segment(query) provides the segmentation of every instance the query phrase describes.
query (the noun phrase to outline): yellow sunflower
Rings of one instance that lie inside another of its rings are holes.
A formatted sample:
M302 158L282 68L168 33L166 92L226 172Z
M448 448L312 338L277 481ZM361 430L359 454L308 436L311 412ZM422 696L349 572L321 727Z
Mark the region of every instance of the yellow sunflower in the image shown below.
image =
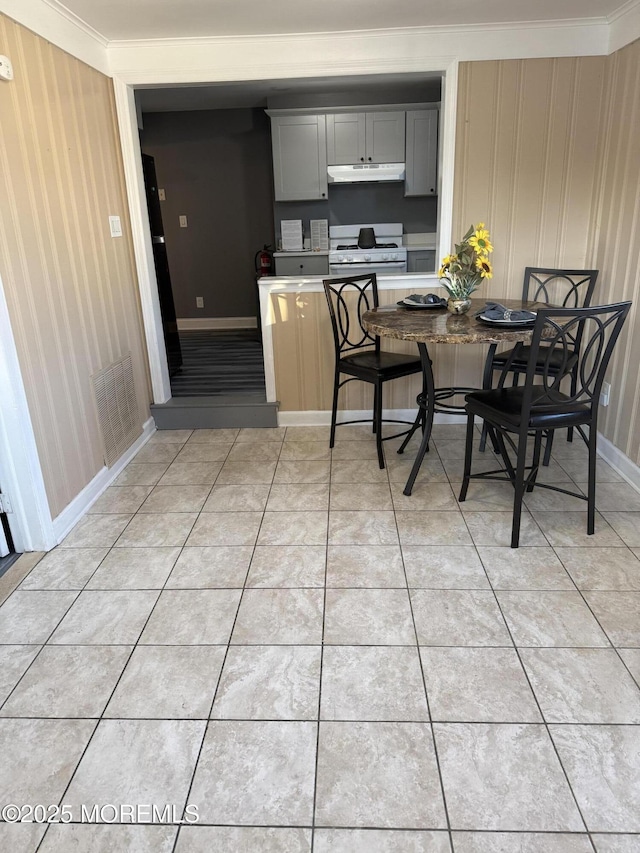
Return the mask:
M478 228L468 240L468 244L480 255L487 255L488 253L493 251L493 247L489 240L490 236L488 230Z
M476 259L476 266L479 271L482 278L491 278L493 274L492 266L491 265L487 258L480 257Z
M450 254L443 258L441 266L438 272L438 277L440 278L448 274L451 264L458 260L457 254Z

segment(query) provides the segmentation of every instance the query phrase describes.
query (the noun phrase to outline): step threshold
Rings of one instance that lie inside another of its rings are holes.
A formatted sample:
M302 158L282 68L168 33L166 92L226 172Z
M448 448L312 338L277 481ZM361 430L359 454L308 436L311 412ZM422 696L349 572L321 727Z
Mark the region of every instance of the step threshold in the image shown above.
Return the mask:
M278 402L267 402L263 395L228 395L226 396L213 396L173 397L165 403L151 405L151 413L154 418L157 429L204 429L227 428L271 428L277 426Z

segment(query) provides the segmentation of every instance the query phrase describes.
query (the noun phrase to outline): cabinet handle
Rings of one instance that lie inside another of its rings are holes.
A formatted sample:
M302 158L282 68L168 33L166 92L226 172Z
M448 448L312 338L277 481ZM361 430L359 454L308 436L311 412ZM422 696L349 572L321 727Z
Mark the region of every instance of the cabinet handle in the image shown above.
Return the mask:
M372 158L370 157L368 157L368 161L371 162L372 160Z
M302 264L300 264L300 268L301 270L304 269L304 265Z
M366 158L362 157L360 158L361 162L364 162L364 159Z
M322 197L325 197L326 194L323 192L321 193Z

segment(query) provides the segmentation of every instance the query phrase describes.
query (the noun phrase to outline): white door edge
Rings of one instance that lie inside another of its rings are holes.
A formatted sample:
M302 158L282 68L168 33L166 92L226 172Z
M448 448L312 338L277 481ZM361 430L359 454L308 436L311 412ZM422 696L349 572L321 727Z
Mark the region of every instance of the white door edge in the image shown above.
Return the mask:
M12 510L7 516L16 551L47 551L56 544L52 520L21 371L2 281L0 278L0 401L0 481L3 491L10 499Z

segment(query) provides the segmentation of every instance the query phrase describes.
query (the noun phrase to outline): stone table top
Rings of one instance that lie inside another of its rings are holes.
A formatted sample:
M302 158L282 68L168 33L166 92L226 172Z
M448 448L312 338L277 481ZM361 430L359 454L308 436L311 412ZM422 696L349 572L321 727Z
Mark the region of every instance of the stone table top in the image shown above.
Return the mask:
M472 306L466 314L454 315L446 309L413 309L396 306L383 306L365 312L362 317L363 325L371 334L420 343L443 343L447 344L520 342L531 340L533 327L495 327L477 320L475 316L486 304L486 300L472 300ZM520 300L499 300L508 308L534 311L549 306L536 302L524 302Z

